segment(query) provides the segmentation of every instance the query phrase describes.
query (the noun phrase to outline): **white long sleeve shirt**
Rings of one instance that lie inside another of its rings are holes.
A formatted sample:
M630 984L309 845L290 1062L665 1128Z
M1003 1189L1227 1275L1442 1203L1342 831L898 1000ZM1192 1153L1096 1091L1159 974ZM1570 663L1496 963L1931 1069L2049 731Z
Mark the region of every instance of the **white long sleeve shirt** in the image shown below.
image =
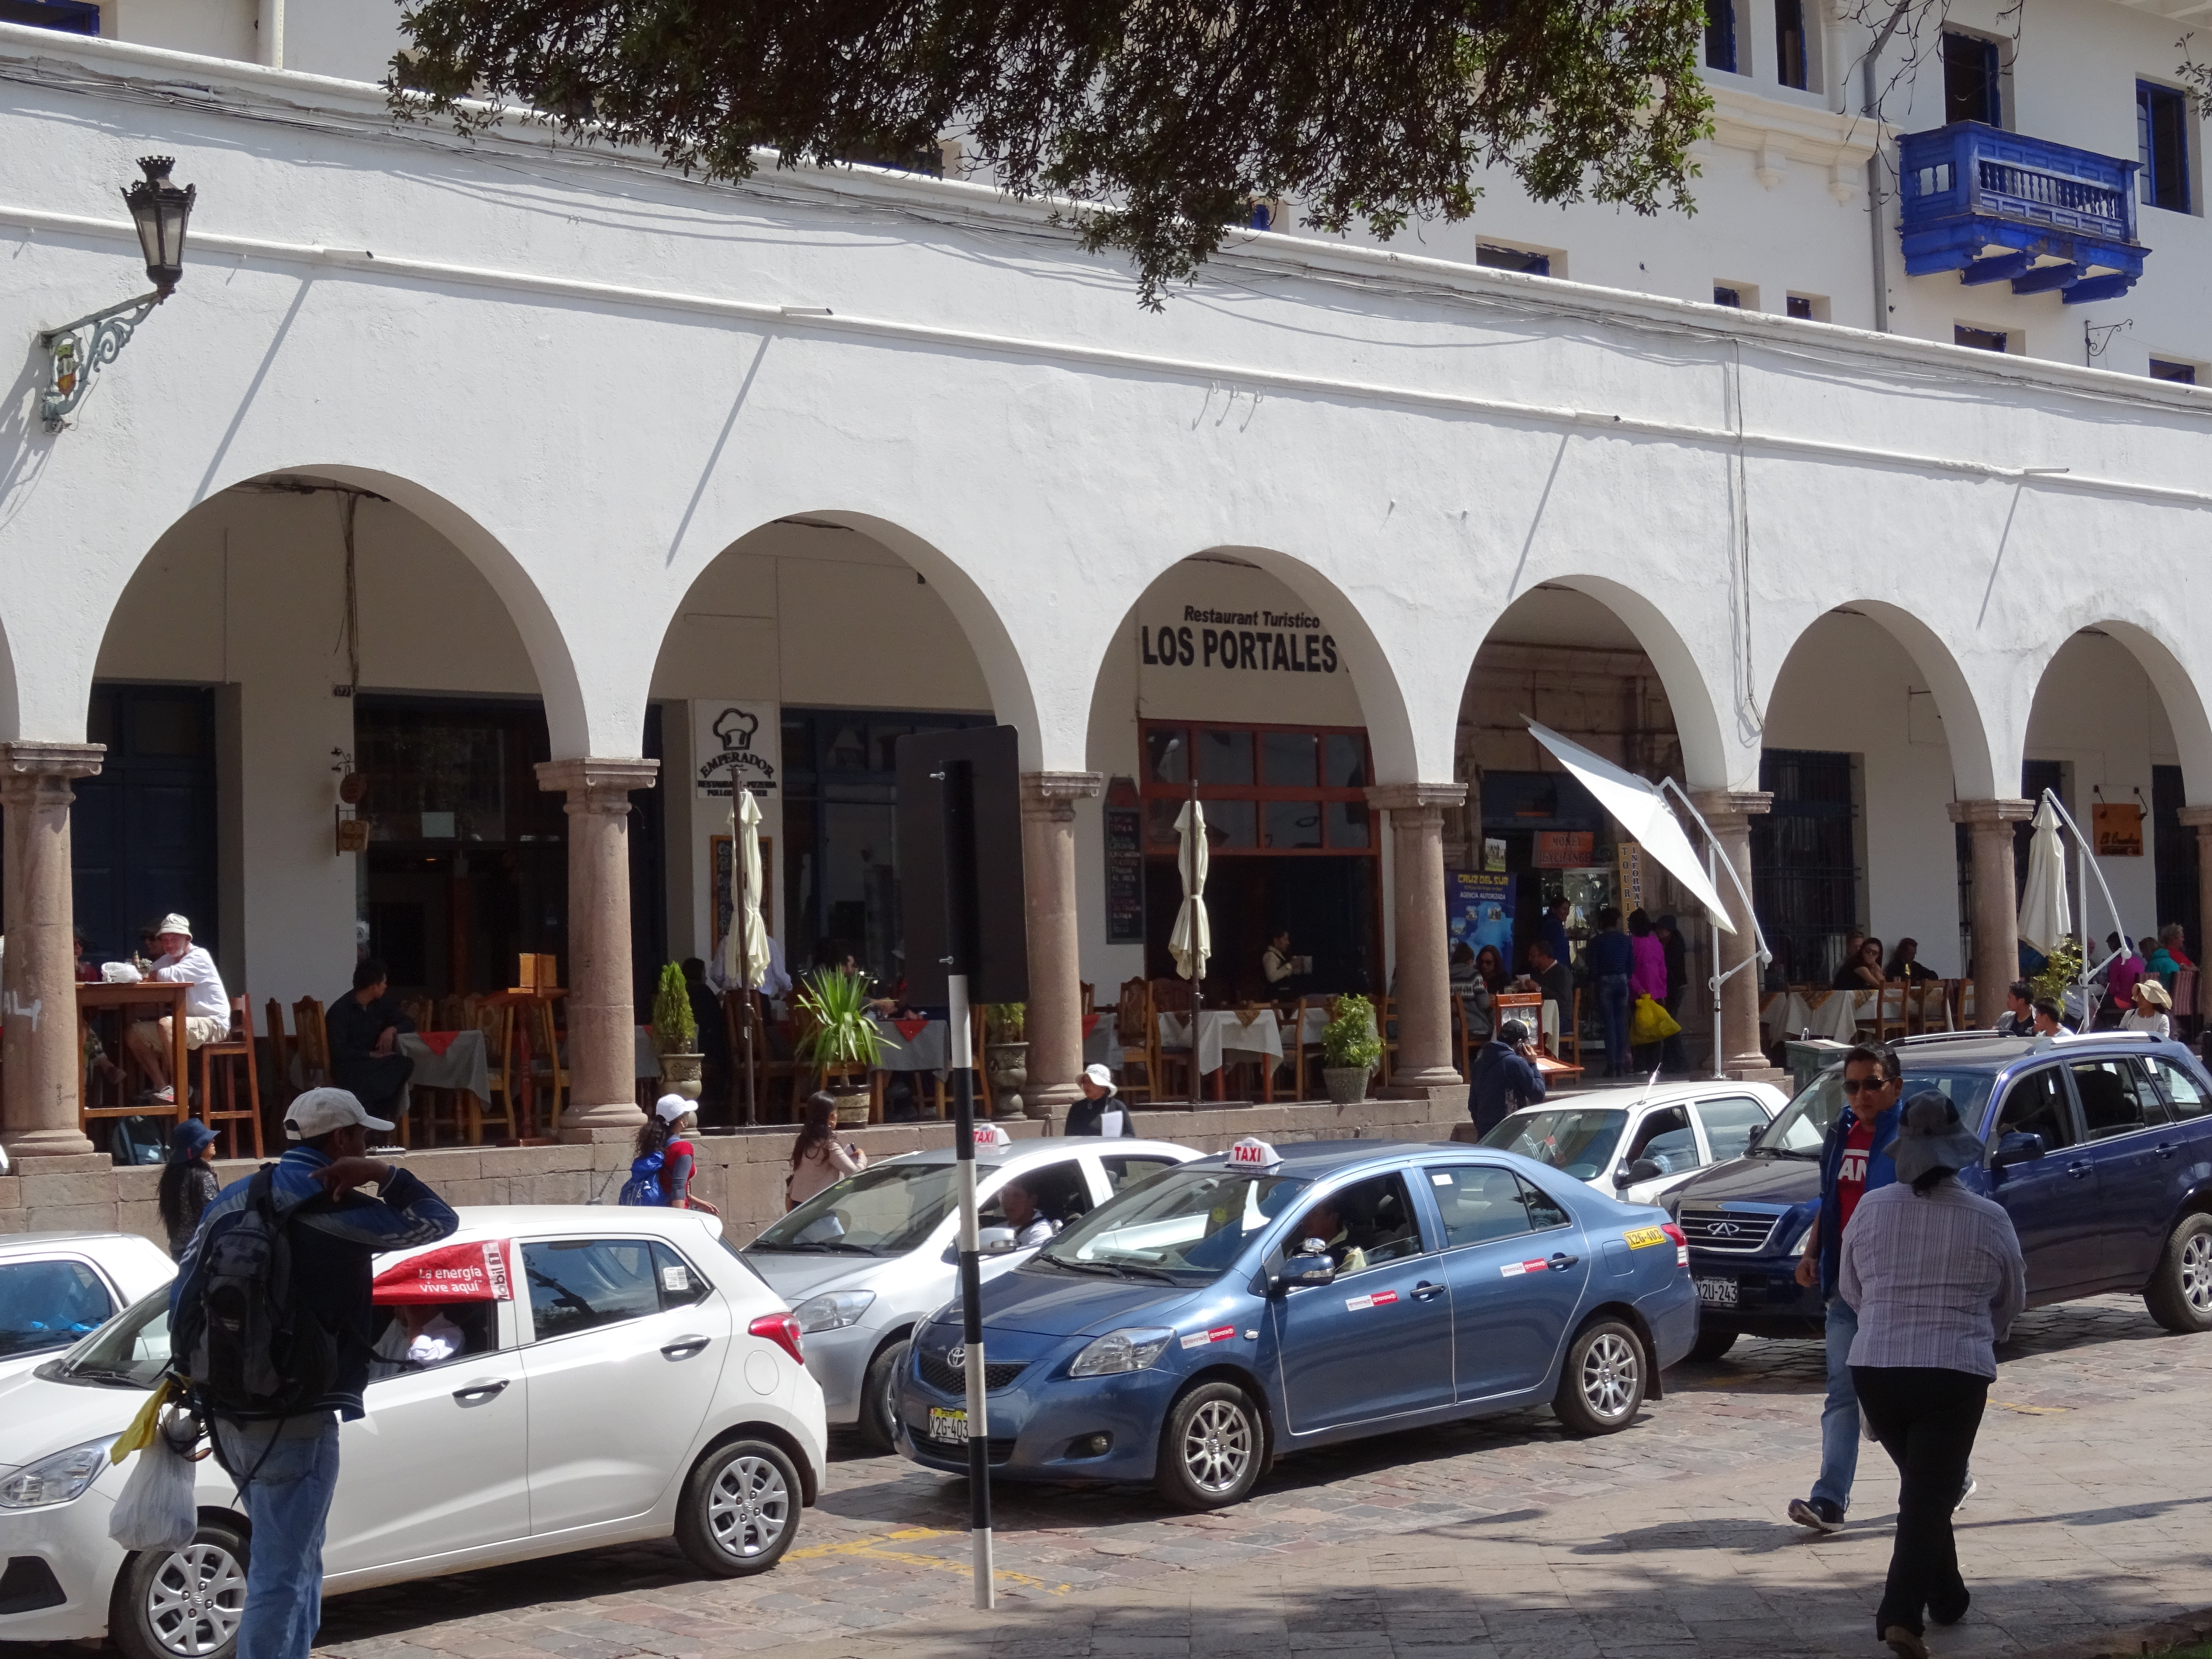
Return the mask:
M149 977L155 980L191 984L194 988L187 996L185 1011L187 1017L221 1018L228 1022L232 1011L224 984L209 951L195 945L176 957L166 955L154 962Z

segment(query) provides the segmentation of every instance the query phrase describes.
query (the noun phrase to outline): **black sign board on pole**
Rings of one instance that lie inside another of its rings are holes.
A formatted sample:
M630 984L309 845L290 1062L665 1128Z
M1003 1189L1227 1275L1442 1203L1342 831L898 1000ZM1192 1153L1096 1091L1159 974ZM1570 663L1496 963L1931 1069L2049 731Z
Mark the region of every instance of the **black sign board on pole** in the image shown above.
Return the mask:
M1013 727L1001 726L910 734L897 740L897 831L908 1004L924 1009L947 1006L945 957L953 953L948 931L945 881L946 787L964 788L964 799L953 805L964 818L972 855L951 878L972 896L972 958L963 962L969 1004L1025 1003L1028 994L1018 736Z

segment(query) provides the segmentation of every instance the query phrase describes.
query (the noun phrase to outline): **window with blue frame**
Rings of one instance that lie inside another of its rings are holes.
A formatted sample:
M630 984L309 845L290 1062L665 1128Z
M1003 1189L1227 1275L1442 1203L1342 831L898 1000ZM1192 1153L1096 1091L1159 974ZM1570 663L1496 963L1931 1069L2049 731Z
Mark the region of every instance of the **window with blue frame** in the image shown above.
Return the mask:
M2189 102L2185 93L2138 81L2136 87L2140 170L2140 194L2142 204L2178 212L2191 212L2191 195L2189 174Z
M1704 61L1705 67L1733 73L1739 70L1734 0L1707 0Z
M1775 0L1777 58L1777 78L1781 85L1801 90L1808 87L1809 59L1802 0Z
M2000 64L1998 46L1994 40L1946 30L1941 38L1947 124L1972 120L2001 127Z
M99 6L83 0L0 0L0 21L93 36L100 34Z

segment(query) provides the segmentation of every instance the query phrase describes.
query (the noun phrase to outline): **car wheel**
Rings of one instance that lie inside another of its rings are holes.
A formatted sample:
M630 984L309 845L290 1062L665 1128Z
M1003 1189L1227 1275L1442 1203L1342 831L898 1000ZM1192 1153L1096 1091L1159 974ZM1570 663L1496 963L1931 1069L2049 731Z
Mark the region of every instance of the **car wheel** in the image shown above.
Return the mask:
M2198 1214L2185 1218L2173 1231L2143 1293L2148 1311L2162 1327L2177 1333L2197 1334L2212 1330L2212 1216Z
M1618 1319L1601 1319L1586 1327L1571 1343L1553 1403L1554 1413L1571 1435L1584 1437L1613 1433L1629 1425L1643 1401L1645 1387L1645 1358L1641 1342L1632 1328Z
M759 1440L740 1440L715 1448L694 1466L680 1500L675 1533L681 1549L699 1570L715 1578L748 1576L769 1570L786 1553L798 1528L801 1488L797 1473L787 1455L773 1443Z
M246 1596L248 1552L245 1529L230 1521L205 1521L184 1548L167 1552L138 1552L130 1556L116 1583L110 1613L110 1635L127 1659L232 1659Z
M902 1340L887 1346L874 1357L866 1369L862 1388L858 1426L862 1442L872 1451L886 1454L895 1449L893 1431L898 1384L909 1353L909 1342Z
M1707 1363L1718 1360L1732 1349L1741 1334L1734 1331L1701 1328L1686 1357L1692 1361Z
M1195 1510L1224 1507L1242 1501L1255 1486L1266 1462L1265 1430L1259 1408L1244 1389L1228 1382L1210 1382L1191 1390L1179 1399L1169 1413L1159 1445L1156 1484L1162 1496L1178 1507Z

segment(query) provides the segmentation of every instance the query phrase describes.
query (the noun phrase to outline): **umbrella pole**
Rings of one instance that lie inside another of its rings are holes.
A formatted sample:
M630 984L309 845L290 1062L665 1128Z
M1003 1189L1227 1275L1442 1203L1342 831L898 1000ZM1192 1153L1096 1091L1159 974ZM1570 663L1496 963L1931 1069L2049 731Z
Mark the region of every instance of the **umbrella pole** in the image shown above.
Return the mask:
M1190 1037L1191 1109L1197 1110L1202 1103L1202 1089L1199 1068L1204 957L1195 957L1199 968L1192 977L1193 988ZM1197 805L1197 758L1194 747L1187 762L1193 806ZM1199 841L1194 836L1188 851L1192 880L1189 890L1194 893ZM1192 943L1195 946L1196 936L1194 927Z

